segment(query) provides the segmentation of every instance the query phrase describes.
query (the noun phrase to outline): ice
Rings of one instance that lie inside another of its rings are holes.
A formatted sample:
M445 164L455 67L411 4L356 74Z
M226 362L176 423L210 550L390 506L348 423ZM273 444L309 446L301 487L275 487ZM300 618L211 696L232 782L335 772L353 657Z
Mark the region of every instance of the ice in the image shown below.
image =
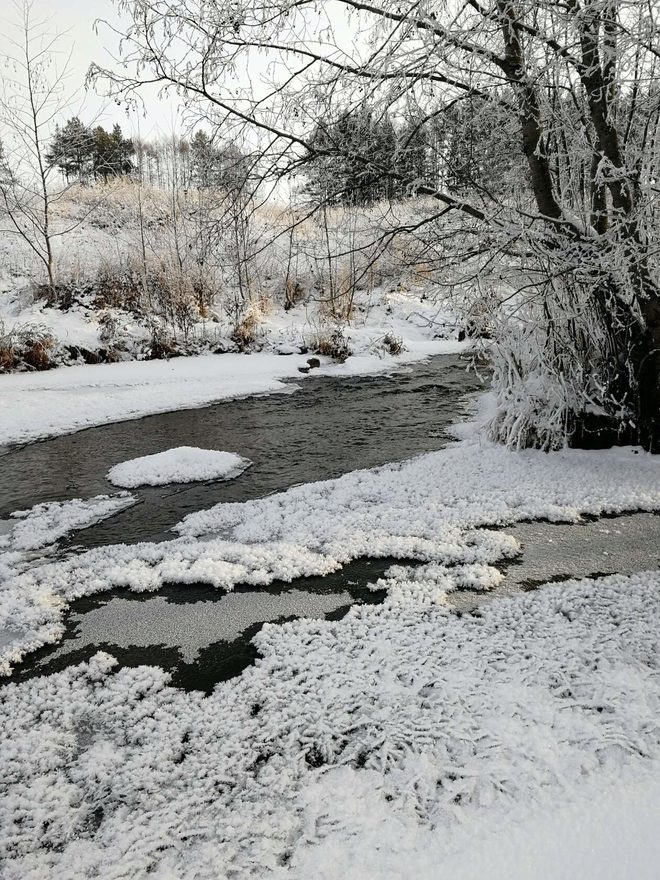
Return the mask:
M521 549L505 526L536 518L578 523L583 515L660 509L660 460L637 450L511 452L464 432L461 441L435 454L238 504L222 504L186 518L171 542L99 548L8 574L0 591L0 627L12 637L1 653L5 673L27 652L62 637L64 611L74 598L121 586L140 592L157 590L168 581L251 587L334 571L361 555L399 558L378 585L388 591L383 605L354 606L341 621L309 620L264 625L255 640L261 658L238 678L218 685L208 698L171 688L163 670L148 666L118 670L105 653L61 673L3 687L0 720L0 855L6 880L144 877L214 880L218 878L418 878L490 876L489 857L499 864L491 876L515 876L517 880L556 880L566 876L652 879L658 869L652 816L659 802L657 772L660 765L660 571L570 581L483 606L475 616L449 613L446 599L454 589L491 590L501 584L500 564ZM198 634L191 632L187 650L190 657Z
M233 453L222 451L183 446L174 448L158 453L129 460L113 466L107 474L107 479L115 485L124 488L133 488L146 485L150 486L208 480L226 480L237 476L251 464L248 460Z
M61 656L88 646L108 643L122 647L153 645L165 645L178 647L185 663L195 662L202 648L219 641L231 642L255 624L290 617L321 616L352 603L351 593L317 594L292 588L277 595L261 592L231 594L209 601L173 603L161 595L138 602L115 597L105 605L80 615L73 615L70 622L76 626L76 638L65 641L53 657ZM0 631L0 647L3 641Z
M0 672L8 673L25 653L62 636L62 616L70 600L117 587L153 592L167 582L190 583L203 582L228 590L241 583L256 586L308 576L323 576L360 557L391 557L437 564L423 583L405 574L388 581L388 603L441 602L446 593L463 587L490 589L501 579L495 563L517 555L520 546L514 538L485 528L534 519L574 522L583 514L599 515L630 510L660 509L660 459L630 448L593 452L566 450L550 453L514 452L469 436L443 450L399 464L347 474L339 479L301 486L255 501L222 504L187 517L178 527L180 537L170 541L94 548L71 559L45 564L6 578L0 591L0 626L17 632L14 641L0 652Z
M90 499L73 499L63 502L48 502L37 505L28 510L18 511L12 514L12 519L0 521L0 549L3 545L11 550L35 550L53 543L73 531L87 527L133 505L136 501L135 497L126 491L112 495L100 495Z

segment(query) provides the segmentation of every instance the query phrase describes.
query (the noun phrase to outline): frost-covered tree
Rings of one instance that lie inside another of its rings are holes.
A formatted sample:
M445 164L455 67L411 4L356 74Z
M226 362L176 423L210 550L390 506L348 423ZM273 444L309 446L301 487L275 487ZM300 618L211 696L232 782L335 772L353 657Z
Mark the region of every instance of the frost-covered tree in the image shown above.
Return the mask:
M340 153L362 172L375 173L434 197L439 207L416 225L416 234L425 234L449 269L464 269L501 307L489 318L496 334L495 367L500 390L500 412L492 427L495 434L511 443L556 446L567 435L580 436L593 421L660 451L660 302L657 247L659 231L657 170L660 158L660 4L655 0L482 0L440 3L405 0L294 0L253 0L231 4L198 0L116 0L129 22L124 35L125 63L144 73L144 79L176 90L215 115L217 124L247 126L260 141L263 174L279 175ZM468 168L460 187L449 188L452 167L441 167L426 181L412 180L393 157L372 157L365 148L339 152L314 136L330 107L349 115L369 106L398 115L412 104L435 122L471 103L486 130L504 123L516 136L515 173L510 192L492 191ZM104 72L112 95L130 97L144 80L123 70ZM273 80L267 89L261 75L246 83L243 76L265 53Z
M6 138L4 174L0 174L0 204L3 209L3 231L18 236L34 254L45 272L51 296L54 292L54 239L70 231L70 227L53 229L53 208L65 192L53 180L54 166L48 162L47 150L53 120L66 109L70 94L66 88L67 66L58 67L55 62L60 37L51 33L46 23L34 17L31 3L27 0L17 8L19 15L14 34L7 36L12 53L5 58L9 73L3 79L0 95L0 115Z

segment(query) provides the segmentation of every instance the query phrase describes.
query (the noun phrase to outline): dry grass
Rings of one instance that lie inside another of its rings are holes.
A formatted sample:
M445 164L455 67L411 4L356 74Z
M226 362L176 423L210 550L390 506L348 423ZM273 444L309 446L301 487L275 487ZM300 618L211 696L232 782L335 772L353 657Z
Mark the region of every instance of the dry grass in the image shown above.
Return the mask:
M243 316L235 324L230 335L231 341L237 346L240 351L245 351L254 345L257 341L263 313L258 302L250 305Z
M40 371L49 369L53 364L55 341L46 329L37 325L26 325L5 330L4 324L0 321L0 372L7 372L23 369Z
M329 357L338 363L344 363L352 353L347 341L339 327L331 331L327 331L320 330L312 335L307 337L305 341L307 348L317 354L324 356Z

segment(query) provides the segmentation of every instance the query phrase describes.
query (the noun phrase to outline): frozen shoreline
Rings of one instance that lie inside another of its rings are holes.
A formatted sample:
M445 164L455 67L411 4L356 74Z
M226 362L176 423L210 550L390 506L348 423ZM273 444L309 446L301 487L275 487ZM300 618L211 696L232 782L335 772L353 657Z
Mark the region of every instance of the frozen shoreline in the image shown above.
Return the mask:
M342 621L302 620L263 627L256 640L262 658L239 677L216 687L209 697L168 687L168 675L154 665L120 669L106 653L59 673L2 688L5 714L0 716L0 761L7 791L0 800L0 852L9 880L154 875L213 880L221 876L380 880L410 876L431 880L442 870L459 880L485 876L553 880L575 873L591 880L653 880L658 860L652 817L660 802L657 778L660 756L657 632L660 621L660 571L577 580L489 604L476 616L450 614L446 603L455 589L492 590L504 577L496 566L520 550L513 536L486 528L546 517L552 521L579 522L581 515L660 509L660 459L626 448L604 451L512 452L480 438L472 424L457 431L463 441L407 461L300 486L254 501L221 504L186 516L172 542L98 548L65 560L33 564L10 537L0 606L5 672L26 651L61 638L63 612L72 599L118 586L156 592L164 582L260 585L332 571L361 554L415 558L424 564L392 566L379 585L388 591L384 605L354 607ZM63 517L85 523L104 512L107 499L97 498L32 511L36 546ZM350 361L328 374L355 374ZM75 401L76 389L64 385L63 398Z
M286 380L302 380L306 377L298 368L307 366L307 356L259 352L251 354L231 353L182 357L167 361L135 361L112 364L63 367L40 373L17 373L0 376L0 397L3 413L0 429L0 448L23 444L112 422L135 419L158 413L204 406L227 399L270 393L290 393L296 390L295 384L285 384ZM308 374L337 378L386 372L433 355L459 353L467 350L469 344L443 340L417 340L407 342L408 351L396 358L383 354L352 356L343 364L335 364L324 357L321 367Z

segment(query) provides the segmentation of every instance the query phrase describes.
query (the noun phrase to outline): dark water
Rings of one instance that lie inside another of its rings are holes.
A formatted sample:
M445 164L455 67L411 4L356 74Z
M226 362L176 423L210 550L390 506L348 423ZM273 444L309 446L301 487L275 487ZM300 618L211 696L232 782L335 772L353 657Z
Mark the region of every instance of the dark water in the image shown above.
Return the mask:
M349 471L404 459L442 447L447 439L445 428L459 416L466 394L483 386L460 356L440 356L390 376L339 379L307 378L296 393L230 401L204 408L174 412L98 427L36 443L0 457L0 517L38 503L117 491L105 478L108 469L119 462L182 445L219 449L240 454L254 462L237 480L139 489L134 491L141 503L75 536L75 544L87 547L112 543L130 543L171 538L170 528L188 514L221 502L250 500L302 483L333 478Z
M441 356L390 376L343 379L307 379L297 393L224 402L206 408L170 413L94 428L24 447L0 458L0 516L41 502L94 495L114 491L104 476L115 463L181 445L223 449L249 458L254 464L234 481L138 489L139 504L73 536L75 547L171 538L170 528L187 514L223 501L241 501L264 496L300 483L333 478L355 469L372 467L441 448L448 440L447 427L463 413L470 393L483 386L459 356ZM15 671L11 681L48 673L85 660L100 649L110 652L124 665L156 664L172 672L174 685L209 692L216 683L238 674L257 657L252 638L265 622L304 617L339 618L355 603L382 601L383 593L368 589L389 566L393 560L360 560L325 578L304 578L289 584L274 584L266 589L238 588L231 595L204 585L171 585L155 594L138 594L119 590L75 601L68 610L64 640L29 655Z
M209 694L217 683L238 675L257 658L258 652L252 640L266 621L280 623L302 617L341 619L355 604L376 604L383 601L386 592L368 588L393 564L401 564L401 559L355 560L339 572L323 577L300 578L290 583L278 582L258 589L239 586L229 594L204 584L189 585L169 584L152 595L119 589L73 601L66 616L66 632L61 642L38 649L17 666L11 679L0 679L0 685L49 674L88 660L99 650L106 651L116 658L121 666L156 665L172 673L172 685L188 690L201 690ZM256 600L257 621L238 608L249 605L252 599ZM222 607L228 599L232 608ZM265 598L267 607L259 613Z

